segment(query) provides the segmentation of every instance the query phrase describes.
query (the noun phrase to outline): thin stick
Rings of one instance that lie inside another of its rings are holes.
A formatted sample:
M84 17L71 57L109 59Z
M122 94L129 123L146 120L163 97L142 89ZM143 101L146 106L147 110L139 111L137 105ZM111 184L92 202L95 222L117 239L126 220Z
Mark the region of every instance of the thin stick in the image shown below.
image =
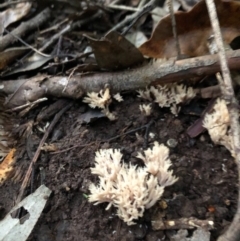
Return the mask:
M57 33L53 36L51 37L49 41L45 42L47 43L39 49L39 51L43 51L45 50L53 43L57 40L63 35L68 32L71 28L71 20L61 31Z
M106 7L119 10L122 10L136 12L141 11L139 10L141 9L132 7L121 5L113 5L111 4Z
M107 34L112 31L115 31L123 27L127 24L134 20L134 19L138 18L139 15L143 16L142 15L142 13L146 13L146 12L150 11L155 8L156 4L158 0L152 0L150 1L145 5L143 7L141 10L141 11L136 12L130 15L126 16L126 18L115 26L110 30L109 30Z
M238 174L240 178L240 130L238 110L238 103L234 93L230 72L227 64L227 60L225 52L224 45L217 15L216 8L215 4L213 0L206 0L207 6L212 27L215 37L216 44L219 52L220 65L221 67L223 78L223 82L218 82L221 86L222 93L227 105L229 113L232 133L233 149L236 158L236 162L238 167ZM226 232L218 238L218 241L239 241L240 235L240 230L239 226L240 220L240 185L238 185L238 203L237 212L230 226Z
M174 13L172 0L167 0L167 3L169 10L171 18L172 25L173 35L175 41L177 53L178 60L179 59L181 58L181 52L180 48L179 39L177 34L177 30L176 21Z
M132 22L122 33L122 35L126 35L129 31L139 19L154 8L156 4L154 2L153 4L155 5L149 5L149 7L145 7L142 11L139 11L139 12L136 17ZM140 4L141 6L144 2L145 4L145 1L141 1L143 2L140 2L139 7L141 10L141 8Z
M14 108L7 110L6 111L6 112L10 112L10 113L14 111L19 111L17 110L25 109L27 107L32 107L38 104L39 103L44 102L42 101L47 101L48 99L44 97L44 98L39 99L33 102L30 102L20 106L18 106Z
M6 32L6 33L11 35L27 47L29 48L40 55L44 57L48 57L47 58L51 57L51 55L45 54L35 48L29 44L27 43L19 37L14 34L15 33L10 32L6 29L3 30Z
M142 9L140 8L144 7L145 3L146 5L147 0L141 0L138 6L138 8ZM155 4L156 6L156 1Z
M41 149L49 135L58 121L65 111L69 109L72 105L72 103L70 103L65 107L57 114L56 114L54 118L44 135L38 147L30 164L28 169L21 186L18 197L17 196L16 204L20 202L21 201L25 190L28 184L30 176L31 176L33 166L36 162L41 152Z
M189 217L191 218L184 218L169 220L153 220L152 223L154 230L167 230L176 229L174 230L181 229L195 229L197 226L198 228L200 227L206 230L210 230L214 229L214 222L211 220L200 220L193 217Z
M55 25L43 30L39 32L40 35L54 30L57 30L60 26L69 21L68 17L67 19L66 17L64 20L60 22Z
M31 19L26 22L21 23L21 25L14 29L11 33L16 36L18 37L22 37L25 34L33 30L38 28L40 26L45 22L47 21L50 16L50 10L51 9L47 8L46 9L39 13L38 15ZM16 39L11 36L13 35L8 34L0 38L0 51L2 51L16 40Z

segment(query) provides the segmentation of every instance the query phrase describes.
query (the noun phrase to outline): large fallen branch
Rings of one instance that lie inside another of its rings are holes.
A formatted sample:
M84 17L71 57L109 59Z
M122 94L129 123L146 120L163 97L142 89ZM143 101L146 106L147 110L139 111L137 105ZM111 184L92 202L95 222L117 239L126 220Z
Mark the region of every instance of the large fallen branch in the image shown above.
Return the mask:
M110 72L90 74L84 74L80 76L65 77L61 76L55 77L43 76L39 76L29 79L12 80L4 81L0 81L0 92L10 96L9 97L6 103L8 107L14 107L25 104L47 96L64 97L77 99L80 98L88 92L98 92L108 86L112 92L118 92L143 88L149 85L170 83L184 79L188 79L192 77L209 75L220 71L220 64L218 55L208 55L205 56L181 60L177 60L171 59L165 62L157 60L133 69L116 72ZM226 52L229 68L232 70L240 69L240 50Z

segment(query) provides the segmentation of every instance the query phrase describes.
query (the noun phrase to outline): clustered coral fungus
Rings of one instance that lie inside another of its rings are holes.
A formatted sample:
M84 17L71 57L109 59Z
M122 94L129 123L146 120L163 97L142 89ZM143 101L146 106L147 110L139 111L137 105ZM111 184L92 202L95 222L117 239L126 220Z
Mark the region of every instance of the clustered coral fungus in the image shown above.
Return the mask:
M184 103L194 98L196 94L192 87L188 87L183 85L183 84L178 85L176 84L171 84L169 85L160 86L162 85L153 86L149 87L151 88L146 88L146 90L140 90L138 91L139 95L138 97L140 97L149 101L153 101L157 103L161 108L165 107L169 107L171 108L171 112L175 115L177 115L180 110L180 106L176 106L180 104L180 103Z
M104 113L108 119L112 121L116 119L117 118L114 114L109 111L109 106L112 101L109 88L106 88L104 91L102 90L98 93L95 92L87 93L88 97L83 98L83 102L88 103L91 108L97 108L95 107L102 109L102 113ZM113 96L114 100L115 99L119 102L123 101L123 99L119 93L118 93Z
M125 222L129 225L132 225L136 219L143 216L144 210L150 208L159 200L163 193L165 187L173 184L177 181L176 177L172 175L172 171L168 170L171 165L171 162L169 158L169 149L162 144L160 146L158 142L154 142L154 146L144 151L144 155L140 153L136 156L144 161L146 167L140 167L122 162L122 155L119 149L108 149L96 151L95 162L95 167L91 168L91 172L99 176L99 181L98 185L91 184L89 188L91 193L89 196L89 202L94 202L97 204L105 202L109 203L106 210L113 206L117 207L117 215Z
M207 113L204 118L203 122L203 126L207 129L212 140L215 144L219 144L224 146L233 154L233 145L231 137L231 135L229 135L230 129L230 122L228 110L226 104L226 102L222 99L217 99L216 103L215 104L211 113Z

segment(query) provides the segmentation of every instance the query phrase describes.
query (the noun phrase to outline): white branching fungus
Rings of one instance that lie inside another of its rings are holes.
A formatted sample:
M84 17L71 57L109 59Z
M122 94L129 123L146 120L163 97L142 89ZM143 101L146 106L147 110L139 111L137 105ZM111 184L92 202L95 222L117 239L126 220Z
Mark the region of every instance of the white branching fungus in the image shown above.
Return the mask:
M122 102L123 100L122 95L121 97L120 93L118 93L114 95L113 98L119 102Z
M171 93L167 87L168 86L160 86L160 85L156 87L152 86L151 85L150 90L151 92L154 97L155 101L161 108L166 107L170 107L170 106L172 102L172 98Z
M171 105L170 110L173 115L178 116L179 113L181 109L181 106L177 106L176 104L172 104L172 107Z
M152 140L154 138L156 134L152 132L151 133L150 131L149 136Z
M102 109L102 112L112 121L117 119L117 118L114 114L109 111L109 106L112 101L109 88L106 88L105 91L102 90L98 93L95 92L87 93L88 97L84 97L83 102L87 103L91 108L97 108L95 107ZM120 95L116 98L118 98L118 101L120 101L121 97Z
M109 111L108 107L104 109L103 108L102 113L104 113L105 114L107 118L111 121L113 121L117 119L116 115L115 115L111 112Z
M203 126L207 129L212 140L215 144L218 144L223 145L233 154L232 142L231 137L229 134L230 130L230 122L229 115L225 101L222 99L217 99L217 100L213 108L213 112L211 113L206 114L203 121Z
M139 90L137 91L139 95L138 96L138 97L148 100L148 101L152 101L150 89L146 88L146 90Z
M149 87L151 88L146 88L146 90L138 90L137 92L139 93L138 97L140 97L149 101L150 101L154 100L161 108L166 107L172 107L171 111L172 111L174 115L177 115L178 110L180 110L177 105L181 103L184 103L190 100L195 97L196 93L192 87L187 87L181 84L182 85L170 84L172 85L168 85L160 86L162 85L154 86Z
M187 87L182 84L180 85L173 85L171 88L171 92L175 103L177 104L181 103L185 103L185 102L194 98L196 94L193 89L192 87Z
M98 175L100 180L98 186L91 184L89 188L91 193L89 196L89 202L94 202L97 204L105 202L109 203L106 209L109 209L112 205L118 208L117 215L125 222L129 225L132 225L136 219L143 216L144 210L153 206L160 198L164 191L164 187L172 184L177 181L176 177L172 176L172 171L167 171L171 165L171 162L168 157L169 153L168 148L155 142L152 149L147 149L144 153L144 157L141 153L137 156L144 161L146 165L144 168L122 163L122 155L119 150L107 149L96 152L95 161L95 167L91 169L92 173Z
M146 166L148 172L154 176L157 177L159 185L163 186L167 186L171 185L177 181L177 178L171 174L174 171L168 171L171 165L171 162L169 158L169 148L162 144L160 146L158 142L154 142L154 145L152 149L149 148L145 151L143 156L140 152L137 156L139 158L143 160Z
M150 116L152 112L152 109L151 104L141 104L143 105L139 105L139 108L142 113L147 116Z
M109 88L106 88L104 92L102 90L98 93L95 92L87 93L88 97L85 97L83 100L83 102L88 103L91 108L95 108L97 107L103 109L105 109L111 102L111 97Z

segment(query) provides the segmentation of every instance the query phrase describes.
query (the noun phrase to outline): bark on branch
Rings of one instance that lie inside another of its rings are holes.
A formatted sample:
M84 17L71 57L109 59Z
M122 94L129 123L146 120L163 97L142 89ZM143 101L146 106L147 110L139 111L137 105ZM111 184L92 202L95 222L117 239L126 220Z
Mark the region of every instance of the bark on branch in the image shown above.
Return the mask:
M87 74L79 76L65 77L61 76L55 77L39 76L29 79L0 81L0 93L10 95L7 102L8 107L15 107L24 104L29 101L33 101L47 96L64 97L77 99L80 98L88 92L98 92L108 86L113 93L117 92L133 90L144 88L149 85L160 84L164 84L172 82L176 82L183 79L188 79L192 77L209 75L221 71L218 55L209 55L205 56L181 60L177 60L171 59L165 62L156 61L150 62L146 65L131 69L117 72L107 72L103 73ZM226 52L227 56L228 65L231 70L235 70L240 69L240 50Z

